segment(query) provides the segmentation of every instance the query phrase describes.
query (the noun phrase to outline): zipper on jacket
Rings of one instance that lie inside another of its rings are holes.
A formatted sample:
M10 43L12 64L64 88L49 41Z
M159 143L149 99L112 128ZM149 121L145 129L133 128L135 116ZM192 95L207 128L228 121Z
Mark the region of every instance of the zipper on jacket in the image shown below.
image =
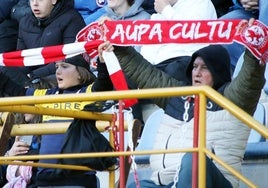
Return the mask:
M163 157L162 163L164 168L166 167L165 163L164 163L166 155L166 152L165 154L164 152ZM172 134L170 134L167 140L166 144L165 149L168 149L168 145L171 135Z

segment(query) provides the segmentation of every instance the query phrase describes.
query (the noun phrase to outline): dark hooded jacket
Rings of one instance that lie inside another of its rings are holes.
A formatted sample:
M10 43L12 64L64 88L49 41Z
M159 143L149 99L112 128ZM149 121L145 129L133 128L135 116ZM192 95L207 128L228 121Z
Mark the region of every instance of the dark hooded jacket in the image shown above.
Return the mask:
M18 50L33 48L49 46L54 45L65 44L74 42L76 38L76 34L85 26L83 19L79 13L73 8L73 1L67 0L58 0L58 1L49 17L41 19L37 19L33 14L23 18L20 22L19 31L19 35L17 47Z
M17 45L17 50L21 50L50 46L65 44L75 42L77 33L86 25L81 15L74 9L73 0L58 0L53 9L49 17L40 19L36 18L33 13L23 17L20 21L19 28L18 40ZM31 79L35 79L37 77L44 77L50 75L55 74L55 67L53 63L44 66L20 67L9 67L4 69L5 74L15 81L24 86L24 83L29 81L29 74Z

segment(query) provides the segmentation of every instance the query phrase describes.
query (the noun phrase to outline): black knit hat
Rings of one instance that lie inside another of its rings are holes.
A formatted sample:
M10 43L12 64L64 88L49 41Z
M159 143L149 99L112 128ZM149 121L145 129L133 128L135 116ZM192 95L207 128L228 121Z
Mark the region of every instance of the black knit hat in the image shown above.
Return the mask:
M209 46L202 48L198 50L193 54L190 62L186 70L186 75L188 79L192 82L192 75L193 63L197 57L201 57L204 61L205 63L212 75L214 84L213 88L217 90L218 89L224 84L231 81L231 80L230 57L227 50L222 46L220 45L209 45Z
M83 55L80 54L66 59L63 61L65 62L73 65L82 67L88 70L89 70L90 66L89 68L89 63L87 62L83 56Z

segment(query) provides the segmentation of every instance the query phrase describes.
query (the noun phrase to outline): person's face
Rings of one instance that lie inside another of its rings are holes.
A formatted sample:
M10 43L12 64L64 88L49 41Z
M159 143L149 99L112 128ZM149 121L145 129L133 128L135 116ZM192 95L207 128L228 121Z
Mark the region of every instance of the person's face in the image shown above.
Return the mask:
M71 64L63 62L57 62L56 65L56 77L59 89L66 89L73 86L80 85L80 76L75 66Z
M192 78L192 85L195 86L203 85L207 85L212 87L213 85L214 84L212 75L205 63L201 57L197 57L193 63Z
M44 18L49 16L53 8L57 1L58 0L30 0L30 3L31 9L36 18Z

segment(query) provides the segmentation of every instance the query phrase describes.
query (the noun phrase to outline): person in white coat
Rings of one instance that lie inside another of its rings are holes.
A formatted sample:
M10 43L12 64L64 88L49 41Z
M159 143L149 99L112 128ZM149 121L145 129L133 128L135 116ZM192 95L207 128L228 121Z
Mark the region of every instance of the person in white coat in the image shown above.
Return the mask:
M201 48L206 46L208 44L160 44L156 45L155 44L151 45L145 45L141 47L141 53L145 59L158 68L167 73L178 80L186 79L184 74L187 64L190 60L190 56L197 50ZM153 20L208 20L217 19L217 16L215 8L211 0L155 0L154 7L156 13L152 14L150 19ZM183 74L178 74L178 71L182 73Z

